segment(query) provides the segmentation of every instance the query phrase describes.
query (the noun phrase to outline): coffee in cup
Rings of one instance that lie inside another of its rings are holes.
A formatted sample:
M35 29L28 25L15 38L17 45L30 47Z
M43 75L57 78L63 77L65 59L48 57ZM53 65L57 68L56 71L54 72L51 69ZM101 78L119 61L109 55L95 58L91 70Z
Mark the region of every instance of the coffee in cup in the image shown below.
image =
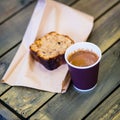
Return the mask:
M95 63L98 59L98 55L95 53L88 50L81 50L83 49L75 51L68 56L68 61L72 64L76 66L82 67L89 66Z
M69 70L71 77L72 82L74 87L75 88L79 91L89 91L95 88L95 87L97 83L98 77L99 65L101 58L101 52L100 48L96 45L92 43L88 42L79 42L72 45L68 48L67 49L65 53L65 58L67 65L68 63Z

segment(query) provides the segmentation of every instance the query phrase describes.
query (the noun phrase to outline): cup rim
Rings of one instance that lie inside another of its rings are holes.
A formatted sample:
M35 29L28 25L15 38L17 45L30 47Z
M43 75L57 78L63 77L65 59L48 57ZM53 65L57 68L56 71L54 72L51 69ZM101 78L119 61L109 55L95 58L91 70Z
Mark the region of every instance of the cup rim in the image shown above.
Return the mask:
M77 69L85 69L90 68L96 65L100 62L102 55L101 49L95 44L90 42L78 42L76 43L75 43L69 47L67 49L65 52L65 60L69 66L70 66ZM81 44L88 44L93 46L97 48L100 54L99 53L99 58L98 59L94 64L87 66L82 67L80 66L76 66L70 63L67 58L69 56L67 55L69 50L70 49L75 46L78 44L78 45Z

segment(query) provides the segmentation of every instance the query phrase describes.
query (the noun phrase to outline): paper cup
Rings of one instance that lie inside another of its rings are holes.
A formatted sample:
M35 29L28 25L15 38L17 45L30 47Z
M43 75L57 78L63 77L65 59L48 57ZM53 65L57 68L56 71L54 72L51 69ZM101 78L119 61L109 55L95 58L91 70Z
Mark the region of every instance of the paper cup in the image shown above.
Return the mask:
M66 50L65 54L65 58L67 65L68 63L69 70L71 77L73 85L78 91L89 91L95 88L95 87L97 83L98 77L99 65L101 58L102 54L101 56L101 51L99 47L92 43L88 42L79 42L77 43L76 43L72 45ZM68 56L72 53L78 50L85 50L90 51L94 53L97 53L95 54L99 57L97 61L93 64L89 66L82 67L76 66L72 64L68 61Z

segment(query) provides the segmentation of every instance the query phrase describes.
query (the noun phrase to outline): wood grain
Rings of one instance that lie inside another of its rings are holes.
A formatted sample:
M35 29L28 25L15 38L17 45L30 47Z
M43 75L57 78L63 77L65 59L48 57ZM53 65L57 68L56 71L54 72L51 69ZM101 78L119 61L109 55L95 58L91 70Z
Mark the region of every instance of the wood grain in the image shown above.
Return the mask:
M0 56L11 48L15 45L22 40L24 34L28 24L30 20L31 16L33 12L34 6L35 8L36 3L34 3L28 7L20 12L14 17L13 17L0 26L0 41L1 39L0 46ZM2 47L3 46L5 47Z
M37 90L24 87L12 87L10 90L3 95L1 96L1 100L3 101L11 107L14 108L15 111L19 114L26 118L34 112L39 108L46 102L54 95L54 93L46 92Z
M108 51L104 54L100 65L99 78L99 80L97 86L93 91L85 93L80 92L79 94L71 85L70 89L69 89L66 94L59 94L57 95L50 101L39 110L36 114L32 116L30 120L33 120L38 118L41 120L64 120L68 119L71 120L75 119L76 120L80 120L90 111L101 101L109 94L114 90L114 88L120 84L120 78L119 80L120 70L120 62L117 60L120 59L120 54L117 54L120 53L119 49L120 47L120 41ZM116 53L117 51L118 53Z
M67 5L70 5L76 2L78 2L78 0L54 0L60 2Z
M5 23L1 25L0 29L1 37L0 51L0 55L2 54L20 41L22 41L21 40L26 28L31 15L36 3L33 4L19 13L14 17L10 19L10 20ZM112 14L111 13L111 12L104 17L99 20L100 21L95 22L95 26L93 30L92 34L88 40L89 41L96 43L100 46L101 46L103 52L107 48L112 45L112 43L116 41L117 39L115 35L118 34L119 34L120 27L118 26L120 25L118 19L117 19L119 16L119 8L118 6L116 10L116 7ZM105 19L108 15L109 16L107 20L110 19L110 22L111 26L107 23ZM113 28L111 27L113 26L118 27L117 29L112 32L111 32ZM3 63L6 67L6 63L1 61L0 63L2 64L1 67L2 70L3 68ZM107 37L107 34L111 34L110 38ZM22 20L21 21L20 19L18 23L18 17L19 19L21 16ZM6 70L2 71L1 76L2 76L5 71ZM83 7L85 3L83 1L82 5ZM2 93L4 89L1 87ZM114 2L111 2L111 5L114 4ZM3 88L8 88L5 84L5 87ZM111 17L114 15L116 17ZM104 40L99 40L102 38ZM83 8L86 10L86 7ZM87 6L88 8L91 6ZM101 41L105 40L104 41L104 42ZM106 46L103 45L107 44L106 45ZM7 63L10 64L10 62ZM114 35L113 37L111 36ZM10 59L5 59L8 60ZM24 25L23 23L24 21ZM107 27L107 31L106 29ZM108 10L108 7L107 8ZM116 25L117 24L119 25ZM108 41L110 42L107 42ZM5 47L2 47L3 46Z
M16 14L22 10L25 9L26 5L27 7L28 5L34 3L32 2L36 2L36 0L9 0L9 3L8 0L2 0L0 3L0 17L1 15L0 20L0 24L1 24L8 20ZM77 0L55 0L57 1L65 4L70 5Z
M89 39L87 40L96 43L101 47L102 51L106 50L109 46L110 46L118 39L120 34L119 33L120 29L119 25L120 27L118 16L119 18L119 4L118 7L113 10L112 13L110 11L109 14L105 15L105 17L101 18L99 21L95 22L95 26L91 35ZM4 52L15 44L16 44L21 40L27 25L26 24L28 23L30 16L32 13L33 9L35 5L36 4L33 4L26 9L21 12L10 20L2 25L1 26L0 31L1 29L2 34L1 38L1 42L0 47L3 49L0 49L0 52L1 54L4 53ZM23 20L20 20L18 23L20 24L17 24L17 21L20 16L21 16L22 19L24 19L24 23L23 25ZM110 27L109 24L107 22L108 19L110 19L109 21L111 25ZM114 26L116 27L117 25L117 28L114 28L114 31L112 32ZM109 33L110 38L107 36ZM83 7L85 3L83 1ZM106 19L105 19L108 15L109 17ZM19 29L17 32L16 29L19 28ZM1 68L2 70L3 66L3 64ZM99 40L102 38L103 40ZM89 5L88 9L90 7ZM86 8L85 6L84 10ZM3 73L5 72L3 71L2 71ZM27 22L25 22L26 20ZM104 40L104 42L102 41ZM117 34L119 35L116 35ZM2 47L3 46L5 47Z
M8 0L10 1L6 0L1 0L0 3L0 17L1 15L0 19L0 23L1 25L4 21L5 23L5 19L6 20L13 16L13 14L17 13L18 12L33 1L34 0Z
M33 4L29 6L25 9L23 10L13 17L8 21L7 21L3 24L2 24L0 28L0 32L1 36L0 37L1 40L0 49L1 47L0 51L0 55L1 55L11 48L13 46L22 40L24 34L28 24L34 8L36 4L37 3L33 3ZM108 9L110 8L108 7L110 7L116 3L117 2L113 2L116 1L116 0L112 1L114 0L110 1L112 2L109 2L105 5L101 6L102 8L102 13L101 11L100 13L99 10L100 8L96 6L98 6L100 5L98 4L95 5L96 10L93 10L93 11L96 13L92 15L96 18L99 16ZM80 6L83 6L82 11L88 13L90 10L91 12L93 8L91 4L92 3L88 1L84 2L85 1L83 0L84 1L80 3L81 4L79 7L79 4L76 6L77 3L73 6L73 5L71 6L74 7L79 10ZM105 4L104 1L100 1L103 3L101 4ZM97 0L92 0L92 2L94 2ZM88 5L85 7L84 7L86 4ZM86 3L90 3L88 4ZM105 10L104 12L103 10L104 10ZM99 12L97 12L95 11L97 11ZM78 2L79 3L79 0ZM87 7L87 10L86 8ZM19 19L20 18L22 19ZM5 47L2 47L3 46Z
M102 5L97 4L99 0L91 0L92 2L87 1L89 0L81 0L72 7L80 10L80 6L83 6L81 10L86 11L94 16L96 20L95 25L93 31L88 40L88 41L93 42L100 46L100 47L104 53L108 48L109 50L103 56L101 63L100 70L98 85L94 90L88 93L79 93L75 91L71 85L67 93L63 94L57 94L35 90L36 89L30 89L22 87L13 87L1 96L1 100L14 109L17 113L22 115L23 117L28 118L32 113L36 112L31 118L31 120L39 119L43 120L53 120L70 119L68 120L77 119L81 119L112 91L120 82L119 77L120 71L119 67L120 63L118 60L120 57L120 53L119 49L120 45L120 41L114 46L110 49L109 49L119 38L120 29L119 25L119 4L114 6L113 10L108 11L113 5L117 3L117 0L112 1L105 0L107 1L100 1ZM29 6L7 21L1 25L0 32L1 36L0 51L0 55L1 55L17 44L21 41L26 28L33 10L36 3L34 3ZM4 56L0 59L0 63L5 63L0 68L4 70L0 74L3 75L6 68L6 63L10 64L10 62L14 55L17 50L17 47L10 52ZM4 86L0 84L0 90L2 94L9 86ZM94 8L90 6L96 5ZM43 107L41 107L45 104L47 104ZM107 13L104 15L105 11ZM102 9L102 12L99 10Z
M44 102L51 98L54 94L54 93L43 92L33 89L26 88L22 87L12 87L12 88L8 90L12 92L8 93L10 92L6 92L9 94L4 93L3 95L7 96L4 98L4 102L8 104L11 107L15 108L16 112L17 112L25 117L27 117L31 114L43 104L44 104ZM5 70L5 72L11 62L19 46L16 47L5 55L0 59L0 62L5 64L7 65ZM11 86L4 84L0 84L0 94L1 94ZM2 101L2 95L0 98ZM3 75L2 71L1 74L2 75Z
M119 22L120 16L120 4L119 4L117 5L113 8L113 9L109 11L103 16L98 20L96 21L92 32L89 38L88 39L89 42L92 42L100 46L100 47L102 51L103 52L112 45L118 40L120 39L120 20Z
M0 81L8 68L15 54L18 49L19 46L18 46L16 47L5 55L3 56L5 57L1 57L0 60ZM9 88L11 87L9 85L0 83L0 97L2 93Z
M120 88L119 88L108 98L98 107L97 108L94 112L87 117L86 120L95 120L93 119L100 120L119 120L120 116Z
M77 3L72 6L74 8L89 14L93 16L94 16L95 20L96 19L100 16L115 4L119 2L119 0L100 0L102 1L98 0L89 0L91 1L87 0L79 0Z
M21 120L13 113L0 103L0 113L1 117L0 115L1 120L2 120L2 117L7 120Z

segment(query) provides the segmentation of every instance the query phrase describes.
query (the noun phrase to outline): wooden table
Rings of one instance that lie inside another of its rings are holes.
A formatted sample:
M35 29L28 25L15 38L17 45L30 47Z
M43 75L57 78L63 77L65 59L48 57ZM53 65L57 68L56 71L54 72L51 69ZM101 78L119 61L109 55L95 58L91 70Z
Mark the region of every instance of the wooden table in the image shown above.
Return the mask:
M83 93L82 92L78 93L70 84L70 86L66 93L62 94L58 94L22 87L14 87L4 84L0 84L0 120L17 120L21 119L22 120L26 119L35 120L79 120L83 119L88 120L120 120L120 86L119 88L120 82L120 5L119 0L56 0L74 8L94 16L95 20L95 24L91 34L88 39L88 41L97 44L101 48L103 56L101 61L99 74L99 78L97 87L93 90L89 92ZM34 8L36 4L36 0L1 0L0 3L0 79L4 75L18 49L33 12Z

